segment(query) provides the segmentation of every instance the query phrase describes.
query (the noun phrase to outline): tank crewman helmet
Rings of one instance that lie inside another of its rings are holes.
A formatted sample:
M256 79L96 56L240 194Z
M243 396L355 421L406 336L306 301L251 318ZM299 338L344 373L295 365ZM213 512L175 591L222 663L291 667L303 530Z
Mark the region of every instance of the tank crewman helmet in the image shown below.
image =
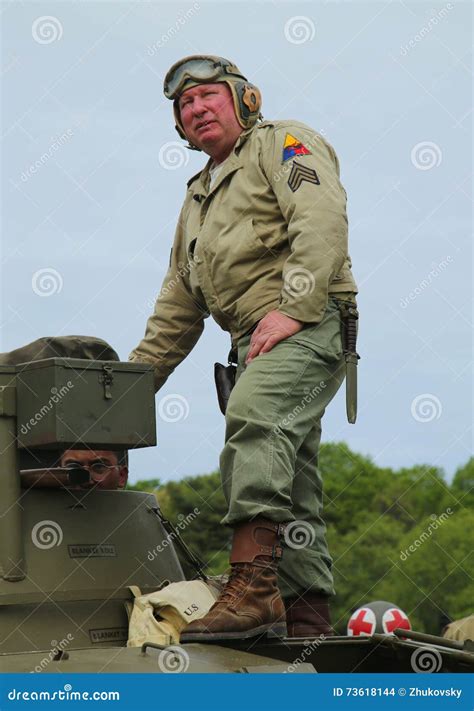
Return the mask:
M176 123L176 129L182 138L187 139L182 125L179 107L179 98L184 91L197 85L223 82L227 84L231 92L237 119L243 129L251 128L258 120L263 118L260 112L261 104L261 95L259 89L248 81L235 64L224 58L211 55L192 55L184 58L175 63L166 74L164 82L164 93L167 99L173 100L174 115Z

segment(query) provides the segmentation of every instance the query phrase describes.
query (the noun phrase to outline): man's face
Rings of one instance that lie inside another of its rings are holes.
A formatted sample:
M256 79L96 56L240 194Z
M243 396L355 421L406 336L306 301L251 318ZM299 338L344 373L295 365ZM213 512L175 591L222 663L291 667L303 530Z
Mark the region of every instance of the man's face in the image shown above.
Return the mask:
M187 137L191 143L219 161L224 159L230 152L238 137L243 130L236 117L231 91L225 83L214 83L195 86L183 92L179 100L179 106L182 124Z
M85 488L96 487L100 489L104 489L111 490L125 487L128 476L128 467L118 463L117 453L112 451L68 450L63 453L60 462L60 467L70 467L75 466L87 468L89 472L91 481Z

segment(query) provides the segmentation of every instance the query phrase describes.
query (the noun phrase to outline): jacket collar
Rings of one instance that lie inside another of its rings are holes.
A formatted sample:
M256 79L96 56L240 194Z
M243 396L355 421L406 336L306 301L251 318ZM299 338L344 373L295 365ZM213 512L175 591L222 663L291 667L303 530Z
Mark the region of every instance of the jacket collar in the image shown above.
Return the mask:
M243 167L243 161L239 156L241 148L247 140L256 127L254 125L252 128L244 130L239 136L231 152L225 161L225 165L222 170L218 175L211 191L209 189L209 179L210 181L209 171L213 161L210 157L204 168L198 173L193 176L187 183L188 188L191 188L193 197L196 195L203 197L207 197L209 193L214 193L219 186L227 176Z

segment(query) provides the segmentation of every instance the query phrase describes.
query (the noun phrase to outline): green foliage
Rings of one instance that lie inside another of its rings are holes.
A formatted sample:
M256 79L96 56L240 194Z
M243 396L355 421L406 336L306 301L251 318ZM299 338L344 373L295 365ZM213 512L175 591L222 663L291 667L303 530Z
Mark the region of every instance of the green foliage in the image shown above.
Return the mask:
M223 572L228 566L228 558L230 547L231 531L221 526L220 522L227 510L218 472L186 478L178 482L169 482L162 486L158 480L140 481L128 488L135 490L155 493L161 510L173 525L192 512L196 513L184 531L180 531L183 539L190 549L207 565L206 572L211 575Z
M445 480L442 470L427 464L396 470L378 467L369 457L351 451L345 443L332 443L321 446L319 462L325 488L325 517L328 527L328 540L334 563L334 573L337 595L332 605L335 628L344 635L351 610L372 600L385 599L398 605L406 611L417 630L438 634L440 615L446 612L453 620L472 613L474 571L471 539L474 521L474 457L458 470L450 486ZM154 492L165 516L175 523L197 508L198 514L183 532L184 541L206 563L210 574L222 573L228 566L230 531L219 524L227 510L218 472L162 484L157 480L137 482L131 489Z
M398 542L404 532L403 524L386 516L376 518L370 522L361 522L355 530L351 530L344 535L337 535L334 529L328 530L328 542L332 557L335 586L337 594L332 605L333 623L339 634L346 634L347 621L353 611L358 607L371 600L381 599L376 592L377 588L391 570L398 557ZM389 595L388 599L395 602Z
M443 474L439 469L428 466L418 466L397 471L377 467L370 458L354 453L343 443L331 444L321 446L319 465L323 476L325 491L325 519L329 528L334 527L338 533L345 535L348 531L354 531L362 524L369 525L381 517L387 517L402 524L407 529L413 527L422 517L456 504L456 500L443 478Z
M231 532L219 524L226 511L226 506L218 471L210 474L186 478L178 482L168 482L157 494L158 501L163 512L172 522L176 521L179 514L185 515L197 509L197 516L187 527L183 535L190 548L203 560L209 565L209 571L213 572L226 561L230 545ZM221 567L217 572L223 572Z
M139 481L134 484L129 483L128 481L126 489L128 490L148 493L152 493L161 487L161 481L158 479L150 479L148 480L143 480Z
M348 531L356 529L361 521L365 520L369 503L371 507L378 490L378 481L383 470L378 469L368 457L354 453L343 443L337 444L325 444L320 448L319 465L325 486L325 519L328 527L333 527L340 534L344 534Z
M472 532L474 528L474 511L465 509L449 509L436 518L428 517L399 540L399 550L394 551L395 564L377 587L378 596L383 599L390 595L408 614L414 627L430 633L438 633L440 616L445 612L453 619L458 619L472 613L474 595L474 554L472 544Z
M460 506L472 509L474 508L474 457L471 457L465 465L457 470L454 476L451 489L453 494L457 499L456 503Z

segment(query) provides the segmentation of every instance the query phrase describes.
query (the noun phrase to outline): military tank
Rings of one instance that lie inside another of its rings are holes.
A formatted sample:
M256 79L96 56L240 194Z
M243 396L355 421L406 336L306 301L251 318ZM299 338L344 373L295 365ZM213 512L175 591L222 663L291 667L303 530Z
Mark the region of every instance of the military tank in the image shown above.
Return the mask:
M195 570L194 578L204 574L178 535L172 536L153 495L132 491L106 491L80 487L89 475L88 470L58 468L59 455L66 449L124 450L156 445L153 373L150 366L107 360L61 357L42 357L23 363L0 365L0 672L34 672L235 673L398 672L427 671L426 663L434 665L432 671L463 672L474 671L474 644L464 644L401 629L392 634L305 639L259 637L237 641L216 641L204 644L160 645L150 640L137 647L128 647L128 612L133 600L132 585L145 594L185 579L186 557ZM414 655L420 664L421 654L425 655L425 669L414 666ZM62 352L56 343L52 353ZM166 539L169 545L156 546Z

